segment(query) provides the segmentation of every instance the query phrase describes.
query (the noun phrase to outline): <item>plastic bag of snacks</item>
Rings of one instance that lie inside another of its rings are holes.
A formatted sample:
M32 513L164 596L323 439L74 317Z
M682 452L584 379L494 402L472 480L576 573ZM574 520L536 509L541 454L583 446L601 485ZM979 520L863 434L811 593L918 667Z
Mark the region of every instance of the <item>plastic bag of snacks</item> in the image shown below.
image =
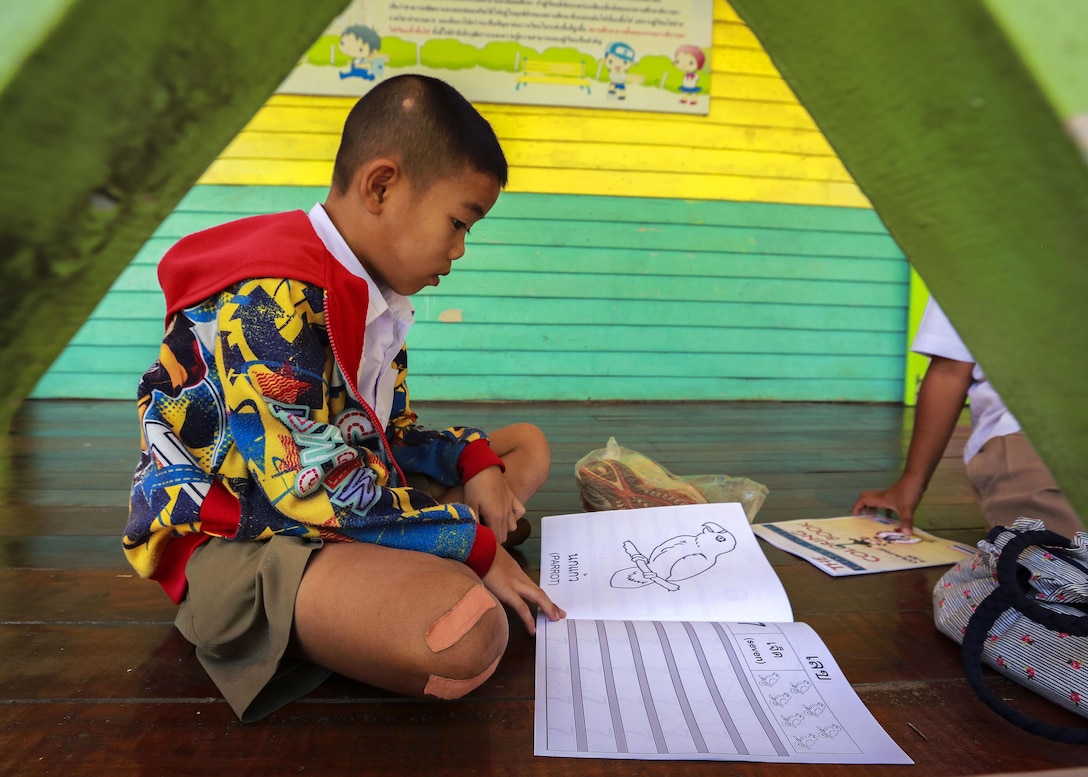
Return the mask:
M753 520L768 494L766 486L746 478L721 475L677 476L646 456L620 446L614 438L610 438L606 447L592 451L576 463L576 476L584 508L588 511L627 509L666 505L718 502L740 502L749 521Z

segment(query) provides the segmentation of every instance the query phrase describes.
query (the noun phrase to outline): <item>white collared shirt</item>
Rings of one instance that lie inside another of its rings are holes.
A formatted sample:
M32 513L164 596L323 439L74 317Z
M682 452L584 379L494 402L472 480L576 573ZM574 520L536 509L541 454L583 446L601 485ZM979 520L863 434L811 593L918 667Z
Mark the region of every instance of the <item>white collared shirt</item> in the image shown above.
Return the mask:
M369 294L364 347L357 378L361 399L374 410L383 427L388 426L397 372L392 367L392 360L402 348L408 331L414 321L414 309L408 298L376 282L368 273L330 219L322 205L318 202L309 212L309 218L317 234L333 257L347 270L367 283Z
M964 448L964 461L969 461L989 439L1014 433L1021 429L1018 421L1009 411L936 301L931 297L928 302L911 348L914 352L929 356L937 356L972 364L972 382L968 392L972 422L972 432Z

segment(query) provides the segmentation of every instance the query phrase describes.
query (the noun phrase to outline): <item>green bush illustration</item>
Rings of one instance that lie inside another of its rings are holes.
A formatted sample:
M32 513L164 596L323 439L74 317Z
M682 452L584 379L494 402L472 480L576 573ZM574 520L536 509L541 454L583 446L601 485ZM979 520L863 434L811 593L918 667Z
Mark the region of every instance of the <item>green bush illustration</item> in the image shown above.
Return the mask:
M537 57L538 53L533 49L513 41L491 41L479 50L478 65L491 70L513 72L519 70L519 63L528 58Z
M322 35L310 48L304 56L304 61L309 64L317 66L344 66L351 60L339 50L339 35Z
M422 45L420 53L420 64L429 67L456 70L475 67L478 63L479 48L455 39L430 39Z
M416 43L393 36L382 38L381 49L380 53L388 58L387 66L392 68L403 67L413 67L417 64L419 55L418 51L419 47Z

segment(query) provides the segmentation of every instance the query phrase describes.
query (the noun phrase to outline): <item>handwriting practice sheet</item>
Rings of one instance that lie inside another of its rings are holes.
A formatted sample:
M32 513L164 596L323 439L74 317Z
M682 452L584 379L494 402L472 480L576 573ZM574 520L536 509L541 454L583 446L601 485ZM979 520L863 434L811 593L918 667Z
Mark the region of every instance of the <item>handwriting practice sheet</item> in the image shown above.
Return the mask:
M793 622L782 585L765 558L739 505L688 505L544 518L542 584L553 576L552 598L570 614L555 624L540 616L537 622L535 753L540 756L658 760L718 760L808 763L913 764L863 705L818 635L806 624ZM785 616L779 622L749 617L762 598L765 615ZM744 613L743 620L730 620L728 614L733 607ZM722 618L700 617L716 606ZM548 571L548 558L557 561L557 570ZM747 558L729 556L739 549Z

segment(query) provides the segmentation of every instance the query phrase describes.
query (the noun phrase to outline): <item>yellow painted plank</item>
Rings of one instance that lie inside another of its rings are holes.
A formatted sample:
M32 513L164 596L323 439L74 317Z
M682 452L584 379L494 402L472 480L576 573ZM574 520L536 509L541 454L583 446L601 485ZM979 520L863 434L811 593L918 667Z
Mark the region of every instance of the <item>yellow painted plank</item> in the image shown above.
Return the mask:
M723 125L706 122L678 126L671 122L660 122L646 119L639 127L639 145L670 147L691 151L734 151L765 152L835 159L835 154L821 133L804 129ZM621 146L629 134L627 127L613 118L598 118L573 121L559 116L505 115L492 123L507 149L515 142L547 142L562 146L573 144L613 142ZM333 160L339 141L338 133L294 133L250 130L237 136L222 153L223 158L312 159Z
M730 22L743 23L730 4L725 0L714 0L713 17L716 22L720 20Z
M503 146L511 168L563 168L604 172L648 169L676 173L700 173L712 175L750 175L754 177L773 177L809 181L837 181L850 184L852 179L837 157L816 157L787 153L722 149L694 149L675 146L658 146L643 144L594 143L585 139L564 143L549 140L505 140ZM336 140L328 135L276 135L255 133L236 140L219 159L259 160L271 166L290 162L330 162L335 154Z
M514 192L619 196L639 196L645 192L653 192L655 197L747 201L868 208L870 204L853 183L824 180L798 180L742 176L631 170L621 171L590 169L527 168L511 167L508 190ZM220 158L210 166L202 179L202 184L279 185L328 186L331 176L331 162L289 160L277 162L262 160Z
M492 124L501 140L511 135L523 137L536 128L535 137L542 138L561 132L560 139L600 135L601 127L622 126L629 135L632 122L639 122L638 134L662 132L670 134L673 143L685 144L693 132L697 144L709 146L722 145L707 140L713 133L730 131L761 132L766 129L795 129L823 136L800 104L717 97L711 97L710 114L703 117L690 115L555 107L550 109L532 106L485 103L477 107ZM354 101L338 98L279 95L273 98L247 124L242 134L252 131L295 134L322 133L339 137L342 125ZM821 147L830 149L824 140Z
M739 74L782 78L773 64L770 58L763 49L753 49L730 46L713 48L710 62L712 74Z
M691 199L748 201L811 205L833 205L845 207L870 208L870 203L854 184L830 181L810 181L718 175L679 175L670 172L640 171L621 172L589 170L546 170L538 168L512 168L508 189L512 191L562 194L574 191L580 194L614 196L635 196L635 192L655 192L656 197Z
M758 40L748 27L739 21L732 22L722 19L714 22L712 33L712 47L715 52L725 48L741 48L763 50Z

